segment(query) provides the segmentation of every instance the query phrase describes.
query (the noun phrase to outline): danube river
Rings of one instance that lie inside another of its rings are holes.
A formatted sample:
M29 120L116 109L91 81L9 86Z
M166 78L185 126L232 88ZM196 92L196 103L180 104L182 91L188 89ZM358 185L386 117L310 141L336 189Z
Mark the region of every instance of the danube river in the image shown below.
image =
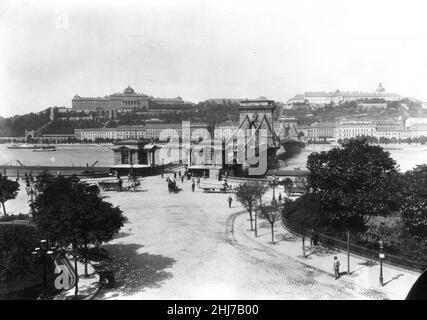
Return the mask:
M27 166L85 166L90 165L97 161L96 166L107 167L113 165L113 153L110 149L112 145L56 145L56 151L50 152L35 152L23 149L19 150L8 150L6 145L0 145L0 166L11 165L20 165L19 162ZM415 165L427 163L427 145L388 145L384 147L396 161L400 166L401 171L406 171L412 169ZM328 150L334 146L328 145L309 145L298 154L283 164L289 168L296 168L305 169L308 155L314 152L319 152Z
M402 172L413 169L416 165L423 164L427 164L427 145L388 145L386 146L382 146L391 156L397 163L399 165ZM286 164L290 168L295 168L306 169L306 164L307 158L311 153L316 152L326 151L336 146L332 145L308 145L299 154L292 158L288 160Z
M111 145L75 145L65 144L63 145L56 145L56 151L40 152L34 152L28 149L22 149L18 150L14 149L7 149L7 145L0 145L0 166L11 165L20 165L19 162L26 166L87 166L87 164L91 165L97 161L96 166L105 167L113 166L113 151L110 149Z

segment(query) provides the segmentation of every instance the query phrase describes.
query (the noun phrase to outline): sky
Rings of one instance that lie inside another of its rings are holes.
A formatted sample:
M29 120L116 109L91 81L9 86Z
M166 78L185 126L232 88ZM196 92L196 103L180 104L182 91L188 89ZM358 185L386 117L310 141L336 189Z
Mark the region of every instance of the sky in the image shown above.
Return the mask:
M251 0L181 0L57 1L42 1L0 0L0 117L39 111L52 106L70 106L73 95L98 97L121 91L129 85L137 92L163 98L181 96L184 100L196 102L212 98L255 98L263 96L279 101L285 101L298 93L309 91L373 91L381 81L386 90L427 101L427 2L411 0L400 1L360 0L299 0L295 1Z

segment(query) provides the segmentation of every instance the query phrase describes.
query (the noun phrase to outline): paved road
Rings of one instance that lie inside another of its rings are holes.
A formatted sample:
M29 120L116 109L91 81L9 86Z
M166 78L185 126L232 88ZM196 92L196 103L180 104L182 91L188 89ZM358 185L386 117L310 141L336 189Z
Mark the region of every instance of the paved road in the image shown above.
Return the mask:
M109 299L260 299L382 299L386 297L374 291L361 289L343 280L335 281L332 276L306 266L286 256L280 256L260 246L237 228L233 228L233 218L241 209L235 202L230 210L226 201L228 195L220 194L205 194L198 190L191 192L191 184L187 180L182 186L183 190L177 194L169 194L164 180L157 176L146 178L143 183L143 191L134 193L105 192L106 200L120 206L129 220L118 237L107 246L112 258L111 267L116 272L117 288L107 291L102 291L98 298Z

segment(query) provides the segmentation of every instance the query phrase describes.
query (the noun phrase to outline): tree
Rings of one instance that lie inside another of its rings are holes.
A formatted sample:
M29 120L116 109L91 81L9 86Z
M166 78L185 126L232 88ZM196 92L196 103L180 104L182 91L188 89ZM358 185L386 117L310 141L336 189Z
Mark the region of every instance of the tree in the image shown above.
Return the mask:
M83 260L87 266L87 257L89 245L98 246L105 242L110 241L123 225L126 220L121 211L118 207L114 207L109 203L102 200L99 196L99 188L95 185L90 185L83 183L76 177L66 177L62 176L54 177L46 175L42 183L39 184L39 191L31 207L34 221L39 229L50 241L59 243L62 247L71 249L70 252L74 259L76 278L75 294L77 295L78 287L77 260ZM85 268L85 272L87 275L87 268Z
M418 165L413 170L407 171L403 177L405 184L403 189L403 193L401 209L401 217L404 230L413 236L426 240L427 238L427 165Z
M259 207L259 214L262 219L264 219L270 223L271 228L272 244L274 244L274 224L281 219L281 208L277 203L274 199L270 205L264 205Z
M261 184L256 182L248 182L241 184L234 188L236 200L241 203L244 208L248 211L250 219L251 231L254 231L253 224L253 213L256 208L258 202L260 198L264 195L266 191L265 187Z
M3 209L3 212L5 216L7 215L5 207L5 202L12 199L15 199L18 193L19 189L19 183L15 181L10 180L5 176L1 176L0 174L0 201L2 205Z
M37 234L36 228L24 225L0 225L0 281L7 281L21 279L28 275L33 273L36 269L35 265L32 259L32 250L39 244Z
M341 146L322 153L313 153L308 157L307 166L310 172L308 179L308 186L320 203L322 211L328 213L329 222L337 231L364 231L370 218L378 215L385 216L398 209L397 197L400 187L396 162L381 147L370 145L364 140L356 140L352 139Z

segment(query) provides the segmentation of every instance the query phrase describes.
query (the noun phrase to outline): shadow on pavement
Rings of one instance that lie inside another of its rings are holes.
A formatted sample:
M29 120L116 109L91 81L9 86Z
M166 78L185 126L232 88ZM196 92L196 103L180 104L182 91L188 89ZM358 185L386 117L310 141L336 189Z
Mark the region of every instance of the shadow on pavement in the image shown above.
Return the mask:
M383 284L384 286L388 284L394 280L396 280L405 275L403 274L398 274L398 275L389 280Z
M300 241L300 238L293 235L289 233L286 234L282 236L282 241L291 241L293 242Z
M329 248L320 246L307 246L307 251L309 251L309 254L308 252L307 257L311 255L322 256L326 256L336 254L338 251L334 249Z
M106 263L106 268L114 272L116 282L114 288L101 290L97 297L102 299L104 297L113 298L120 295L130 295L148 288L155 288L160 287L163 281L172 278L172 274L164 270L171 267L176 262L175 259L159 255L153 255L146 252L138 254L138 250L144 246L133 244L111 244L103 247L109 252L111 260ZM110 292L114 292L113 296Z
M114 236L114 239L118 239L127 237L133 234L126 232L119 232L118 234Z

